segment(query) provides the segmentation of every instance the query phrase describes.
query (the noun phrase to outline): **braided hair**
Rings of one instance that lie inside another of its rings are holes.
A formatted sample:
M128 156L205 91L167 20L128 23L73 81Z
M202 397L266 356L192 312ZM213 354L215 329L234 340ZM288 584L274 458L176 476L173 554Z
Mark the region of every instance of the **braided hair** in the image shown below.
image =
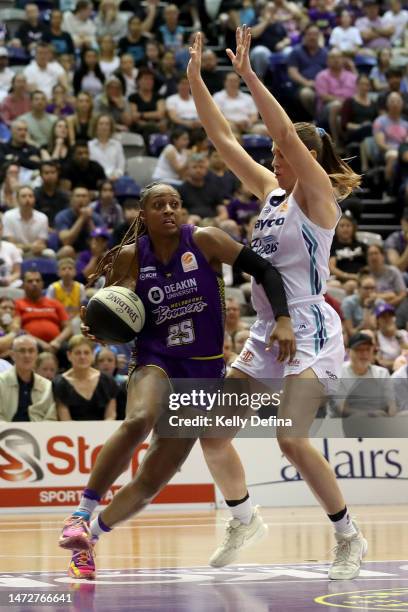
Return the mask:
M87 286L94 285L100 277L105 276L108 284L109 275L114 267L121 251L126 246L135 244L135 258L137 258L137 252L138 238L147 233L147 229L141 217L140 212L130 225L121 242L106 253L104 255L98 263L95 272L89 276ZM140 207L143 209L147 200L154 188L164 183L157 181L149 184L141 190L140 197ZM126 277L127 269L122 276L114 284L119 284Z

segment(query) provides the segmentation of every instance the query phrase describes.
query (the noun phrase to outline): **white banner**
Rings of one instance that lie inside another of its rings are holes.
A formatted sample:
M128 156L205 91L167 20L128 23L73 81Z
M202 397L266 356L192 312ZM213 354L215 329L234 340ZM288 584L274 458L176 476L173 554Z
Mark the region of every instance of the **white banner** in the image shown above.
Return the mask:
M313 439L312 444L325 455L335 472L346 500L348 504L408 504L408 447L406 439L394 438L381 438L377 439L367 438L348 439L336 438ZM240 438L233 442L244 464L249 491L254 503L267 507L298 506L316 505L316 500L296 470L281 453L276 439L248 439ZM225 508L225 503L218 489L216 492L217 506Z
M9 512L13 508L49 509L55 507L77 506L82 491L86 484L98 453L109 436L119 427L119 423L114 421L88 422L73 422L9 423L0 423L0 510ZM214 485L197 444L184 465L171 482L155 499L153 503L164 504L187 504L214 505L215 498ZM132 479L148 447L147 442L137 448L130 467L118 478L101 503L108 503L117 489Z

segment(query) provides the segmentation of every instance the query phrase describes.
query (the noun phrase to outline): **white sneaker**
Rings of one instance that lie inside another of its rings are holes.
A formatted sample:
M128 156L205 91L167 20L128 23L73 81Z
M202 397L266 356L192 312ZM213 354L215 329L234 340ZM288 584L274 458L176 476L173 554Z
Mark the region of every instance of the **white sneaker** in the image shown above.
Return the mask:
M329 570L328 577L333 580L347 580L355 578L359 575L362 559L367 554L368 546L367 542L354 522L352 523L358 532L352 536L335 533L335 537L337 541L337 545L335 549L335 558Z
M224 540L209 560L209 565L213 567L222 567L231 563L236 559L241 549L246 547L262 538L268 531L268 527L264 522L258 511L258 507L255 507L253 513L250 523L247 525L243 523L238 519L232 518L228 521L226 533Z

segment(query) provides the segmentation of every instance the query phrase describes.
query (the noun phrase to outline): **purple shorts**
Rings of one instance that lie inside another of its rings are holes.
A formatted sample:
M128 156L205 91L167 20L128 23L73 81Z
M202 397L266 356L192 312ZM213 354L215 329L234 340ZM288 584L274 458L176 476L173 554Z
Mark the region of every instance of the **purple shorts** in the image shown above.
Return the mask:
M145 366L153 365L163 370L170 379L224 379L226 370L224 358L206 359L171 359L154 353L140 352L137 356L136 369Z

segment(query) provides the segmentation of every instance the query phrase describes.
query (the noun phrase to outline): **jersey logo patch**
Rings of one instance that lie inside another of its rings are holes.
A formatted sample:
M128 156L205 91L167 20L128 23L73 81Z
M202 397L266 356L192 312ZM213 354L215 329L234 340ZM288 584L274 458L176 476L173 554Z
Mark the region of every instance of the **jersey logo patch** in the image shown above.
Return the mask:
M195 255L191 252L185 252L181 257L181 261L183 272L187 272L199 269L198 268L198 264Z
M164 298L164 293L162 289L160 287L154 286L149 289L148 296L149 301L153 303L154 304L158 304L162 302Z
M247 363L253 360L254 357L254 353L253 353L247 349L241 353L240 358L243 362Z

